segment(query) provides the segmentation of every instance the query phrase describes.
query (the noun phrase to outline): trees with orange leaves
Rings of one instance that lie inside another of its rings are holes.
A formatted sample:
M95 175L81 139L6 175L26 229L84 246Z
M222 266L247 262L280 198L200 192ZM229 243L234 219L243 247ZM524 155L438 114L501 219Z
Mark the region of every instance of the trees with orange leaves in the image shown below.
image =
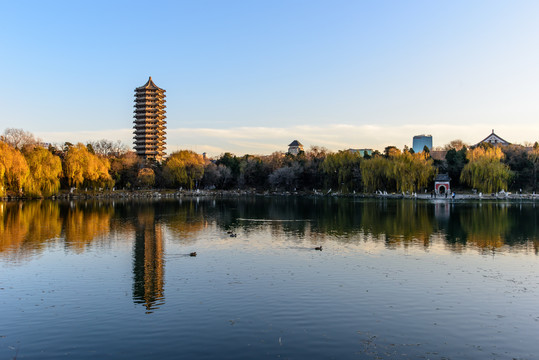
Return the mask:
M23 155L11 146L4 142L0 141L0 194L4 195L8 189L17 193L21 193L27 181L29 174L29 167Z
M26 148L23 152L30 170L26 188L26 194L33 196L50 196L56 194L60 187L60 177L62 173L62 167L60 158L43 147L36 146L32 148Z
M85 182L87 186L94 187L103 187L107 186L111 187L114 183L109 173L110 163L106 158L90 153L87 148L81 143L77 143L79 144L69 147L64 158L64 175L67 179L70 186L80 187Z

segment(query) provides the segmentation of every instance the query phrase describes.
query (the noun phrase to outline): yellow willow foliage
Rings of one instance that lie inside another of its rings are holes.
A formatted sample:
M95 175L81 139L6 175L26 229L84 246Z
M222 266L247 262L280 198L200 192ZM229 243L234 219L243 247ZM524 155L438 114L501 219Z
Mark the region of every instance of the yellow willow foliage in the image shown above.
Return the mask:
M467 152L467 157L470 162L464 166L461 175L460 180L479 190L480 191L488 193L501 190L506 189L512 174L508 166L500 161L503 157L503 153L499 147L484 149L479 147Z
M79 187L85 179L84 174L88 166L89 158L90 154L87 149L81 142L76 145L71 147L67 152L64 159L64 174L67 179L70 186L74 185L75 187Z
M466 156L470 162L483 159L495 160L499 160L503 159L504 155L500 147L485 148L479 147L474 148L476 149L471 149L467 151Z
M390 164L389 159L379 156L373 156L372 158L363 160L360 164L362 180L366 192L373 192L377 190L383 190Z
M4 180L5 172L5 168L4 164L0 162L0 196L4 196L5 194L5 187Z
M109 173L110 163L106 158L90 153L86 147L81 142L76 145L71 147L66 154L64 161L64 174L67 179L70 186L73 185L77 187L81 186L84 181L87 181L87 184L93 186L111 186L113 182Z
M178 185L187 187L191 190L195 182L201 179L204 173L204 160L202 156L188 150L180 150L182 151L175 152L170 155L165 164L164 169L166 175L168 179L174 186Z
M423 187L427 186L429 181L431 180L435 173L435 169L433 166L433 161L425 152L415 153L413 154L406 151L389 157L390 159L391 165L389 169L389 177L395 180L397 191L402 192L411 192L416 191Z
M355 188L354 179L354 173L355 169L359 170L362 159L361 155L358 153L353 153L349 151L338 151L340 152L328 154L322 163L321 168L328 178L332 179L333 184L338 183L342 191L350 191Z
M24 154L30 170L26 191L29 195L36 196L51 196L58 192L60 185L60 178L62 171L61 161L59 157L54 155L49 151L41 147L33 147L35 148L25 150Z
M397 149L387 158L376 156L361 163L362 177L366 191L382 190L384 184L394 182L398 192L405 191L411 192L416 191L423 187L426 187L436 172L433 166L433 160L424 152L412 154L406 151L401 152Z
M112 187L114 183L111 176L109 172L110 168L110 161L106 158L102 156L90 154L90 160L93 165L92 170L93 172L87 174L89 179L92 181L92 184L101 187L107 186Z
M17 150L5 143L0 141L0 175L3 168L3 175L0 179L0 192L5 192L6 188L15 192L19 192L21 188L26 185L26 183L29 173L28 165L23 155Z

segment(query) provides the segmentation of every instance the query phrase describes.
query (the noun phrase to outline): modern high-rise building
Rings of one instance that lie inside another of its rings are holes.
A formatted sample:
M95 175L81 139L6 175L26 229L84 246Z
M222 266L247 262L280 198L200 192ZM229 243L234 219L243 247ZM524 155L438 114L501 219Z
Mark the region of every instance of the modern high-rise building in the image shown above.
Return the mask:
M134 132L134 148L138 156L148 160L161 161L165 154L166 136L165 91L154 84L150 76L148 82L144 85L135 89Z
M427 146L430 152L431 149L432 151L432 136L430 135L418 135L413 137L413 149L415 153L417 153L422 152L425 146Z

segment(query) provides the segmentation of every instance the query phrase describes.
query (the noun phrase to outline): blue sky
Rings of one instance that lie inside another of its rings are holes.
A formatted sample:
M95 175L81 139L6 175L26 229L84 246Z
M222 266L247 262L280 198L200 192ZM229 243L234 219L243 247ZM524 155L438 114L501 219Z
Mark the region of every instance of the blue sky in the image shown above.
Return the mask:
M157 85L167 90L168 151L189 149L215 156L223 152L263 154L287 150L287 145L296 138L306 146L319 145L334 150L353 148L383 149L386 145L411 146L413 135L431 133L436 147L458 138L472 144L486 137L492 130L510 142L521 143L539 141L539 1L326 1L306 0L212 1L196 0L162 2L134 1L1 1L3 19L0 25L0 69L4 85L0 89L1 104L0 131L8 127L24 128L48 142L84 141L104 138L132 143L133 90L152 77Z

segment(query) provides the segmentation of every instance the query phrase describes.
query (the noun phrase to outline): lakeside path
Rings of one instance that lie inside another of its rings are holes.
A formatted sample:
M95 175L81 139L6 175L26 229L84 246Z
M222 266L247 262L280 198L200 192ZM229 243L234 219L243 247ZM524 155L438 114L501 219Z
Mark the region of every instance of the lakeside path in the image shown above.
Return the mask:
M503 193L496 193L484 195L463 192L455 194L455 199L452 199L451 195L434 197L429 193L407 194L387 193L389 194L363 193L354 193L324 192L320 191L306 192L268 191L244 190L182 190L180 191L155 189L157 190L137 190L133 191L121 190L113 191L109 190L97 191L79 191L72 193L65 191L57 195L47 198L54 200L104 199L132 199L151 198L155 199L164 198L197 197L230 197L253 196L294 196L317 197L338 197L355 198L378 199L413 199L437 203L457 201L530 201L534 202L539 199L539 195L526 193L521 194ZM30 198L22 197L7 196L0 198L0 201L10 201L35 200Z

